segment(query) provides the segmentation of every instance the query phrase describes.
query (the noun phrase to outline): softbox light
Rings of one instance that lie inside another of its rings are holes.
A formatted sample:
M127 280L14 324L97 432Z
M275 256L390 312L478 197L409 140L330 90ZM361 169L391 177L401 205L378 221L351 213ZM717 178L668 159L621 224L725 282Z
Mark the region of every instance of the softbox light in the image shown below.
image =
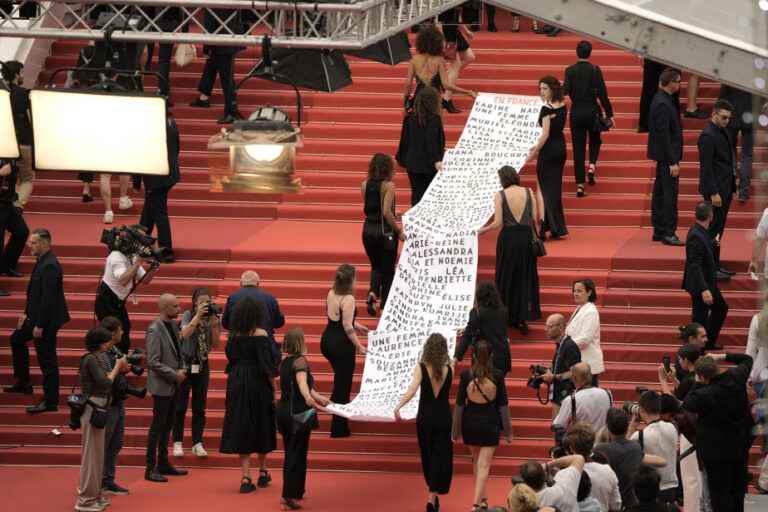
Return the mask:
M361 50L344 52L349 55L390 65L397 65L398 63L410 60L411 56L410 47L410 42L405 32L399 32L398 34L373 44Z
M13 119L10 96L10 92L0 87L0 158L7 159L18 159L20 156L15 127Z
M33 147L34 167L41 170L92 172L153 175L165 175L169 174L166 132L167 125L165 100L160 96L113 92L34 89L30 95L34 142Z
M274 75L259 75L264 69L263 63L256 68L256 75L260 78L281 83L290 83L278 75L283 75L289 78L296 86L321 91L332 92L352 84L351 72L343 54L336 50L273 48L272 53Z

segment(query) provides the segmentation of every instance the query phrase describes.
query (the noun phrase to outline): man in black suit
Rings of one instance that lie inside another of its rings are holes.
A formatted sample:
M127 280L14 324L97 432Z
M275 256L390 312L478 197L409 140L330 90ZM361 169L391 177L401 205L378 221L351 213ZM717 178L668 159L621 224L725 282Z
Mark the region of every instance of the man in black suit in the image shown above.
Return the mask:
M708 342L704 347L708 350L718 350L723 348L715 343L727 315L728 307L717 285L717 267L715 261L712 238L708 230L713 218L712 205L704 200L698 204L695 211L696 222L689 230L686 241L686 257L682 288L686 290L691 296L692 302L692 321L704 325L707 332Z
M234 77L234 60L237 53L246 48L242 46L210 46L206 45L203 52L208 55L198 87L199 97L189 105L193 107L210 108L210 99L217 72L219 76L224 96L224 116L216 122L222 124L230 124L239 119L243 119L243 115L238 111ZM229 20L226 27L235 34L244 33L245 29L240 13L232 16L232 9L212 9L222 21ZM212 15L209 8L205 13L204 24L206 30L212 33L220 29L220 22Z
M711 122L706 125L699 137L698 142L699 160L700 164L699 191L705 200L711 203L713 207L713 219L708 230L712 238L715 263L717 267L717 278L721 280L728 280L734 274L722 268L720 264L720 247L727 217L733 196L736 190L735 161L735 148L727 127L733 116L734 107L727 100L717 100L712 111Z
M27 408L27 412L34 413L57 410L59 398L59 373L56 349L56 336L59 329L70 320L63 287L63 274L61 266L51 249L51 236L49 230L40 228L33 231L29 241L31 252L37 259L28 287L25 314L19 318L16 329L11 336L11 343L14 371L15 385L5 388L5 392L32 394L32 388L30 378L28 340L33 339L38 360L43 376L44 400L34 406Z
M544 381L551 384L551 400L553 408L553 419L557 416L563 399L574 391L575 387L571 378L571 368L581 362L581 351L571 337L565 334L566 320L562 314L552 314L546 319L545 331L549 339L555 341L556 347L552 362L551 370L541 377Z
M29 234L29 230L20 209L15 206L13 202L17 199L16 186L19 169L17 163L0 161L0 274L15 277L22 277L17 270L18 261L22 253ZM4 237L6 229L10 234L7 245L4 244ZM0 296L8 296L8 292L0 290Z
M754 136L752 119L753 97L751 93L723 84L720 90L719 99L728 100L734 107L733 114L728 129L734 147L735 149L740 133L741 139L739 166L739 177L738 198L739 202L746 202L749 198L751 175L752 177Z
M659 83L661 86L651 102L647 156L656 162L656 174L652 198L653 241L660 241L666 245L679 246L683 245L676 234L678 218L677 209L677 201L679 185L679 164L682 159L683 145L683 135L679 112L672 97L680 89L680 73L676 70L668 68L662 72Z
M151 234L155 225L157 225L158 237L158 243L160 247L166 249L163 260L164 263L171 263L175 261L173 250L170 221L169 221L167 201L169 192L174 185L180 181L179 159L180 145L179 131L175 120L170 110L167 114L167 145L169 169L169 174L165 176L145 175L143 178L145 190L145 200L139 224L147 228L147 233Z

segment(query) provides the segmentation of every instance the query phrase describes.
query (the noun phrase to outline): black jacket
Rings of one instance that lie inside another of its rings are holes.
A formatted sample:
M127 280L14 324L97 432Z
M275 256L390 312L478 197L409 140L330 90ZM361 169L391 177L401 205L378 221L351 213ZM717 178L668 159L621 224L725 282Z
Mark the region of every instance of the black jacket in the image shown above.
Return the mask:
M410 173L417 174L428 174L437 172L434 163L442 161L445 149L445 135L442 120L439 116L435 115L428 118L423 126L419 125L416 113L410 113L404 118L401 133L399 147L396 157L398 164Z
M552 374L559 374L567 372L576 364L581 363L581 353L578 346L570 336L565 336L558 344L552 359ZM557 380L553 381L553 402L560 403L564 397L570 394L575 388L571 379L567 380Z
M51 330L57 330L70 320L63 287L63 274L62 269L55 255L50 251L38 259L31 275L27 290L27 301L25 314L33 326Z
M261 326L268 334L271 339L274 340L274 330L285 325L285 319L274 296L258 287L250 286L246 286L241 288L228 297L222 317L222 326L226 329L230 329L230 319L235 307L239 300L245 297L250 297L260 301L264 304L266 313Z
M683 132L679 114L672 96L659 89L651 103L649 117L649 129L647 153L648 158L655 161L675 165L682 161L683 149Z
M174 118L168 116L167 123L167 146L169 169L169 174L165 176L149 175L143 177L145 188L149 190L164 188L170 188L180 181L179 159L180 145L180 139L178 127Z
M696 222L689 230L686 240L686 257L682 288L692 295L699 295L706 290L712 291L717 289L716 273L718 268L715 262L711 236L705 228Z
M10 84L10 90L11 106L18 145L32 145L32 129L29 116L30 105L29 90L15 84Z
M746 389L746 385L753 363L752 358L745 354L736 354L728 353L725 361L736 365L713 378L709 384L696 383L683 401L683 409L698 415L696 431L696 448L699 455L704 461L741 460L745 458L751 444L753 423Z
M569 95L572 101L572 112L580 105L587 105L592 106L598 111L597 99L599 99L606 117L613 117L613 111L612 106L608 97L607 90L601 69L587 61L580 61L566 68L563 89L564 94Z
M735 149L728 131L717 127L713 122L708 122L698 138L698 147L700 168L699 183L699 191L706 200L714 194L718 194L723 198L731 196L735 190Z
M6 176L0 176L0 206L5 207L9 206L16 200L18 196L16 192L16 185L18 173L18 164L14 161L0 160L0 167L4 166L6 163L10 163L11 169L11 173Z
M470 345L474 346L479 340L484 339L491 345L494 368L506 374L511 370L511 357L507 332L506 313L504 309L473 308L470 313L469 320L462 337L456 348L454 358L461 361Z

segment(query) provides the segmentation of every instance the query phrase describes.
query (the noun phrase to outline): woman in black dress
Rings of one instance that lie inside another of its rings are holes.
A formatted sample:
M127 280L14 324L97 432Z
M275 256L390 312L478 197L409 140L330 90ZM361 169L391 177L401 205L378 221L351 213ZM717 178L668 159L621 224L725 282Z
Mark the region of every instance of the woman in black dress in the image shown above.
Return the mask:
M332 403L347 404L350 399L353 378L356 362L356 351L362 354L366 354L366 347L359 342L356 331L366 335L368 329L355 321L356 314L355 299L353 295L356 271L354 266L343 264L337 268L332 289L328 291L326 300L327 314L327 325L321 336L321 352L330 363L334 372L333 385L331 399ZM347 418L335 415L332 420L330 436L336 438L351 436Z
M495 195L495 214L492 223L478 230L478 235L504 225L497 238L495 282L507 310L507 323L518 328L523 335L528 333L528 320L536 320L541 317L537 263L537 258L532 252L532 242L535 235L533 226L540 210L531 190L520 186L520 178L516 170L510 166L503 166L498 173L503 190Z
M465 445L469 447L473 461L473 471L475 479L473 512L478 512L488 508L486 493L486 485L494 453L499 443L499 438L502 432L507 443L511 443L512 438L510 417L504 380L500 371L493 368L491 357L491 346L486 342L482 341L477 344L473 354L472 368L464 370L461 374L453 420L453 440L456 441L461 436Z
M364 202L364 211L365 217L362 236L363 244L371 265L371 274L370 287L367 298L367 312L372 316L376 315L375 303L380 302L380 309L383 311L389 291L394 278L397 253L398 240L404 240L403 233L395 218L395 185L393 181L394 169L393 159L388 155L376 153L369 163L368 176L361 186Z
M538 153L536 168L539 186L539 192L543 200L543 212L539 212L542 222L540 235L544 240L546 232L550 231L553 238L559 238L568 235L562 204L562 183L563 171L566 159L566 145L563 131L567 115L567 109L564 102L563 91L560 83L555 77L547 76L539 81L540 96L545 103L541 110L538 123L542 128L542 132L537 142L531 149L526 159L525 163Z
M421 199L433 179L442 167L442 160L445 149L445 135L439 105L439 92L432 87L427 86L422 88L415 97L414 110L406 115L403 121L398 151L396 157L398 164L407 170L411 188L411 205L415 206Z
M252 492L255 488L250 475L250 454L257 453L260 465L258 487L267 487L271 479L266 466L266 455L276 449L276 435L273 379L276 373L271 352L271 342L266 331L261 328L265 314L263 302L246 296L237 303L230 321L230 334L225 350L228 362L227 369L228 373L224 419L220 452L227 454L238 454L242 470L241 493Z
M457 344L454 359L456 363L461 361L469 347L474 346L483 339L491 345L493 366L504 375L511 370L511 359L507 329L507 314L498 291L493 282L487 281L479 284L476 291L474 308L470 312L469 322L461 335L461 339Z
M280 366L280 382L281 396L277 409L277 425L282 436L285 453L283 467L283 483L281 505L285 508L292 510L301 509L300 505L295 502L304 499L307 467L307 456L311 431L301 432L292 432L292 415L302 413L311 409L321 409L329 403L328 399L313 389L314 381L308 364L303 329L294 327L286 333L283 345L286 355Z
M453 450L451 436L451 411L449 401L449 395L453 373L448 354L447 340L440 334L434 333L425 342L420 363L415 367L412 382L394 412L395 419L400 420L400 411L413 397L418 389L420 394L417 418L417 434L421 455L422 470L428 489L427 512L434 512L440 509L438 494L447 494L450 489L453 471Z

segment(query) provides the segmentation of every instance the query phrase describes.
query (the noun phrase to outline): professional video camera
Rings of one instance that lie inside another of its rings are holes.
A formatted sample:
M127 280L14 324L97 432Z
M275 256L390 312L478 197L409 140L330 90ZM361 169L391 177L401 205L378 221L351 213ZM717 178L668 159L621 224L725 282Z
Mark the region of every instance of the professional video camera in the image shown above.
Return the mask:
M639 416L639 406L638 402L632 401L625 401L622 406L622 409L630 416ZM647 387L640 386L636 386L635 391L638 396L639 396L648 391Z
M141 376L144 372L143 363L146 358L145 352L141 348L136 348L129 354L123 354L117 347L113 346L110 349L112 355L115 359L119 359L123 357L126 357L129 364L131 373L137 376Z
M148 235L142 230L132 226L124 225L107 230L103 230L100 241L104 244L111 250L116 250L129 257L137 255L145 259L150 260L155 264L159 264L168 254L168 249L165 248L159 249L154 248L156 239Z
M544 383L542 376L549 371L545 366L539 365L530 365L529 369L531 375L527 383L528 387L538 390L540 386Z

